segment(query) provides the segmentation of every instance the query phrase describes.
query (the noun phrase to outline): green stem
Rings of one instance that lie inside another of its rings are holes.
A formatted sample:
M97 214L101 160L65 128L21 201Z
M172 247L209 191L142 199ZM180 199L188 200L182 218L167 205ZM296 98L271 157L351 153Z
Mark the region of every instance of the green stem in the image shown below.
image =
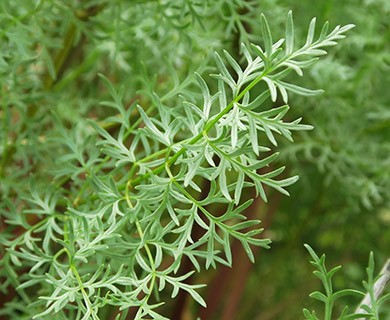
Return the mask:
M84 300L85 303L88 310L91 310L91 315L94 320L99 320L99 318L93 310L92 304L84 287L83 282L77 270L73 264L73 262L70 266L70 268L72 272L76 279L83 296Z
M195 205L205 216L222 230L226 231L231 235L236 238L240 240L242 240L243 236L243 234L238 231L235 230L228 225L223 223L219 219L214 216L193 197L181 184L177 182L170 170L168 165L166 163L166 170L168 175L173 183L182 193L185 197L193 203L195 204Z
M49 91L52 87L59 73L63 67L65 62L68 58L70 55L72 47L74 43L74 40L76 36L76 31L77 31L76 27L73 23L69 28L65 36L62 49L56 56L54 60L55 75L55 79L53 79L51 75L47 72L44 82L44 88Z
M79 191L72 203L74 207L76 207L80 204L81 196L84 192L89 184L88 178L82 186ZM107 155L96 167L94 171L97 172L101 169L106 162L110 160L111 157ZM87 175L91 175L91 173L90 168L89 168L84 165L83 164L83 168L84 168ZM69 181L69 179L68 178L65 182Z
M325 305L325 315L324 320L332 320L332 316L333 302L331 301L327 301L327 303Z
M156 279L156 268L154 259L151 251L147 242L145 242L144 246L149 262L152 272L152 277L150 281L149 291L146 295L143 304L146 304L150 297L153 291L155 285ZM130 190L131 188L130 179L126 185L126 191L125 193L126 201L130 209L134 208L133 207L130 197ZM137 230L138 233L141 239L142 243L144 239L144 233L138 218L136 218L135 223ZM142 308L142 304L141 307L139 308Z
M76 279L80 290L82 294L86 308L91 311L91 315L93 320L99 320L99 318L95 312L93 310L92 304L86 291L84 287L84 284L74 264L74 261L71 253L67 248L63 248L57 253L56 258L58 255L58 253L66 252L69 262L69 267ZM64 240L65 242L69 242L68 231L67 224L64 224Z
M235 104L239 102L246 94L268 74L273 69L265 70L265 71L255 79L246 87L216 116L210 120L205 124L204 129L189 141L188 144L192 145L201 140L203 136L209 132L218 122L221 118L231 110ZM167 164L163 164L151 171L133 180L131 183L132 186L135 186L139 184L143 181L149 178L153 175L157 175L165 170L165 165ZM177 159L185 153L188 147L183 146L178 152L169 159L167 161L168 167L175 163Z

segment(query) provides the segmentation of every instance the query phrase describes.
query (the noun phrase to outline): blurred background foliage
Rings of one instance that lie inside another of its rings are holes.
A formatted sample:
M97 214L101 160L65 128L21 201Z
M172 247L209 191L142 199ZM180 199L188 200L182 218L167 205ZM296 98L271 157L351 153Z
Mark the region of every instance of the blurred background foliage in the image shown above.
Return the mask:
M183 95L195 101L202 101L193 79L193 71L206 75L213 72L213 52L226 49L238 58L240 42L261 43L259 18L261 11L266 15L275 38L283 37L287 11L293 10L297 41L303 43L311 17L316 16L319 25L329 19L331 26L353 23L357 27L303 78L295 80L306 87L325 89L323 96L312 98L290 97L291 119L303 115L304 122L316 126L313 131L295 134L295 143L280 143L281 161L287 164L291 174L297 174L302 178L289 190L291 197L287 198L269 190L269 203L255 202L246 214L262 219L265 229L264 236L273 239L272 250L257 250L256 264L252 266L238 245L233 244L234 269L220 268L196 276L210 285L202 291L210 308L202 310L183 294L166 305L173 319L194 319L197 315L204 319L302 319L302 307L315 308L316 304L308 298L309 293L319 288L320 284L311 274L312 266L302 244L309 243L319 254L326 252L329 266L344 264L343 270L336 276L335 287L362 288L369 252L374 251L378 268L383 264L389 254L390 236L390 77L390 2L385 0L310 1L272 0L182 0L140 1L16 0L0 2L0 155L0 227L2 239L11 239L24 230L20 226L34 221L34 216L20 214L28 205L25 200L33 187L37 190L55 189L63 196L77 192L79 182L68 183L67 169L71 164L66 156L67 148L76 148L82 157L93 159L96 152L88 119L101 121L114 114L114 110L98 103L112 99L97 74L102 73L110 79L114 86L125 85L125 102L129 105L137 99L143 105L151 104L153 91L169 99L172 106ZM2 301L18 299L2 277ZM382 319L390 319L390 306L384 307ZM354 308L360 301L342 301ZM75 143L71 146L65 144L69 138Z

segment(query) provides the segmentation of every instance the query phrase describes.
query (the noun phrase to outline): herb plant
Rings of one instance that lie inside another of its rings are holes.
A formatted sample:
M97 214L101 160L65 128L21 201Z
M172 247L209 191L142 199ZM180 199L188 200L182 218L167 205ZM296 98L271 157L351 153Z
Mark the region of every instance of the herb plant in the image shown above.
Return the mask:
M304 245L313 259L311 263L317 269L312 273L321 280L326 293L315 291L309 296L324 303L324 314L323 319L328 320L333 319L334 307L335 301L346 296L356 296L363 298L366 294L368 298L367 302L363 301L361 306L354 313L354 310L349 310L348 306L344 307L341 313L337 318L341 320L354 319L379 319L379 308L385 301L390 299L390 294L386 294L381 297L384 287L389 282L389 269L390 263L388 260L382 274L380 274L378 280L382 277L384 285L378 285L379 281L375 282L374 270L375 266L373 252L370 253L369 262L367 269L368 281L363 281L365 292L352 289L334 290L333 285L333 277L337 271L341 270L341 266L337 266L328 271L325 264L326 255L319 257L309 245ZM315 320L319 319L314 311L312 312L304 308L303 312L306 319Z
M124 44L125 32L118 32L132 14L120 1L112 4L90 1L72 6L60 1L40 1L24 6L3 3L1 18L6 28L2 32L7 44L0 57L2 101L2 154L0 170L2 199L1 209L3 233L0 238L3 247L0 275L4 292L15 287L16 293L0 313L12 318L25 319L127 319L164 319L163 304L183 290L202 306L207 306L198 290L205 285L189 283L187 279L203 269L216 268L218 264L233 266L231 242L234 238L241 243L250 260L254 261L253 246L268 248L271 240L260 237L260 221L246 218L244 211L254 201L244 193L254 188L256 196L267 202L267 188L289 195L285 188L299 180L297 176L284 177L285 166L277 164L279 137L292 141L293 131L311 130L312 126L288 118L290 93L307 97L323 92L300 86L289 79L314 65L327 47L335 45L353 25L339 26L330 31L328 22L316 33L316 19L311 20L304 44L297 44L291 11L287 16L285 38L274 42L268 22L263 14L259 18L263 45L251 44L251 35L241 32L238 54L220 50L214 54L215 63L209 62L207 50L203 47L194 52L193 59L200 67L189 64L184 52L189 46L181 43L174 54L164 43L186 37L184 29L192 23L203 27L201 3L187 1L150 3L140 0L133 4L136 20L129 33L149 55L141 66L139 50L130 50ZM65 91L82 74L110 95L91 97L87 87ZM71 55L80 56L86 55L82 48L92 46L93 40L100 44L88 52L81 65L75 65ZM236 10L223 1L217 1L212 10ZM98 16L105 13L114 17L112 26L104 25ZM243 29L244 24L236 14L228 24ZM184 258L191 262L192 270L180 274ZM43 37L45 22L53 26L51 38ZM148 19L142 19L141 11L149 10ZM67 18L66 23L57 17L61 11ZM153 70L160 67L163 72L154 77ZM116 69L120 70L118 78L109 76ZM51 113L40 105L55 106ZM89 69L92 64L98 64L100 69ZM108 57L112 65L102 66ZM28 37L30 24L35 32ZM64 42L58 41L58 35L64 36Z

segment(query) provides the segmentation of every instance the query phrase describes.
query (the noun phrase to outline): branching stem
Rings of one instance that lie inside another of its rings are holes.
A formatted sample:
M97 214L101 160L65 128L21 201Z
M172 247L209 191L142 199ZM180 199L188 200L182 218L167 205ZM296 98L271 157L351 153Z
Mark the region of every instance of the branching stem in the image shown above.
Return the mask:
M217 124L220 119L232 109L234 105L240 101L245 95L247 93L267 75L273 69L268 69L270 70L265 71L255 79L243 90L215 117L209 120L205 125L203 130L188 142L189 145L193 145L200 140ZM157 175L165 170L166 164L162 164L151 172L146 173L143 175L133 180L131 183L132 186L135 186L139 184L143 181L149 178L153 175ZM170 166L176 162L176 160L186 152L187 148L186 146L183 146L177 153L167 160L167 165Z
M147 303L153 291L155 285L156 275L156 268L154 259L151 251L147 242L144 242L144 247L149 261L150 267L152 271L151 274L151 278L150 282L149 291L146 295L143 304ZM130 198L130 190L131 186L129 182L126 185L126 190L125 195L128 206L131 210L133 207L133 205ZM139 236L141 239L141 243L143 243L144 241L144 233L142 229L142 227L138 219L139 218L136 218L135 223ZM142 304L141 307L139 308L142 308Z

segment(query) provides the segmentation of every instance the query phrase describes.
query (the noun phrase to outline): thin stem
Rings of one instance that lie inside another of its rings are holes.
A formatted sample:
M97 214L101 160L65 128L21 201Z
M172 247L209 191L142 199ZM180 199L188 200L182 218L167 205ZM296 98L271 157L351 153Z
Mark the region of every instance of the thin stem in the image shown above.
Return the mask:
M83 282L77 270L73 264L73 262L70 266L70 268L78 283L80 290L82 293L84 300L85 303L88 310L91 310L91 315L94 320L99 320L99 318L93 309L92 304L84 287Z
M84 183L80 189L80 190L76 196L72 203L74 207L77 207L79 204L81 197L82 193L84 192L87 187L89 183L88 179L87 181L84 182ZM103 165L111 159L111 157L107 155L96 167L94 171L97 172L103 167ZM90 172L89 168L83 165L83 167L88 175Z
M156 277L156 268L154 259L151 251L146 241L144 245L145 250L148 258L151 269L152 270L150 283L149 287L149 291L146 295L143 304L146 304L150 297L153 291L155 285ZM125 193L126 201L130 209L134 208L133 207L130 197L130 190L131 188L130 179L126 185L126 191ZM144 233L142 229L142 227L138 219L138 218L135 219L135 223L137 230L137 231L141 239L141 243L144 239ZM142 305L139 307L142 308Z
M384 265L382 269L379 274L379 276L376 281L372 285L372 289L367 293L358 307L355 313L368 313L361 307L364 305L368 306L375 313L378 319L378 310L377 301L383 293L385 289L390 283L390 257ZM365 318L360 318L357 320L362 320ZM370 285L370 280L368 284Z
M71 52L71 49L74 43L74 40L76 36L76 31L77 31L76 27L73 23L69 28L65 36L62 49L56 56L54 60L55 76L56 77L57 77L59 72L62 68L65 62L69 56ZM47 72L44 82L44 88L49 91L52 87L56 79L53 79L51 75Z
M209 120L205 125L203 130L194 137L188 142L189 145L193 145L204 137L218 122L222 117L232 109L234 105L240 101L249 91L265 77L268 73L272 71L272 67L271 69L265 71L255 79L246 87L215 117ZM150 172L144 174L131 182L132 186L136 186L141 182L149 178L153 175L156 175L164 171L165 167L164 163ZM178 152L169 159L167 161L168 167L175 163L178 158L186 152L187 147L183 146Z
M325 315L324 320L332 320L332 314L333 304L333 300L331 301L329 301L329 298L325 304Z
M226 231L232 236L235 238L242 240L244 236L243 234L228 225L221 222L218 218L214 216L191 195L181 184L177 182L170 170L168 163L166 163L165 167L168 175L174 184L182 193L189 200L204 214L207 218L208 219L222 230Z

